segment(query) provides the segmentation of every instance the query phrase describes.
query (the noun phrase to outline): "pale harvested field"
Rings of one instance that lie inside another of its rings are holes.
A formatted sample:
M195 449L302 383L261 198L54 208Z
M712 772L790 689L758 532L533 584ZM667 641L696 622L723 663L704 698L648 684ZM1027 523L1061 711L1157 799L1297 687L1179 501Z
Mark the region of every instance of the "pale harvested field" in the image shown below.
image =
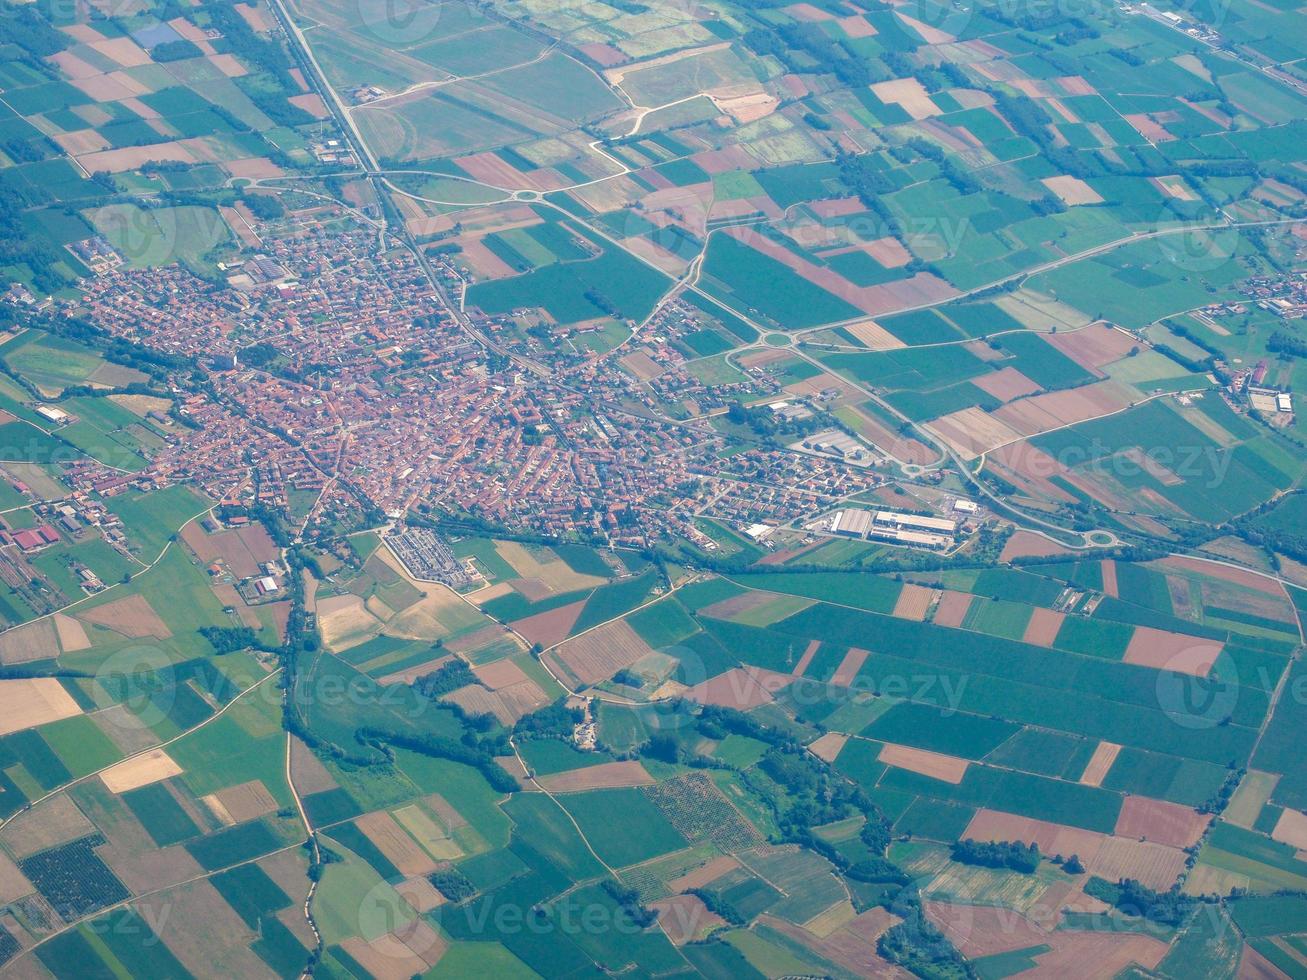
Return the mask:
M495 691L490 691L478 685L471 685L446 695L443 699L457 704L469 713L491 713L507 726L515 723L519 718L536 710L548 702L548 698L534 681L528 679L516 684L507 686Z
M68 653L77 652L91 647L91 642L82 624L71 617L61 614L57 614L51 618L56 630L59 644L63 652Z
M209 794L200 797L200 801L205 805L219 823L224 826L231 826L235 824L235 820L226 809L218 798L216 794Z
M240 77L249 73L247 70L234 55L227 53L209 55L208 61L228 78Z
M965 776L969 763L964 759L934 752L890 743L885 743L877 759L885 764L914 772L954 784L959 784Z
M182 768L162 749L155 749L117 764L101 773L100 777L104 784L111 792L118 794L182 774Z
M964 458L971 459L1019 439L1022 434L1005 423L998 417L998 413L988 413L977 407L969 407L935 419L928 425Z
M1034 842L1045 854L1079 855L1089 872L1110 881L1132 876L1148 887L1165 891L1172 885L1184 868L1187 855L1182 849L1158 843L1138 841L981 808L972 819L963 836L978 840Z
M687 689L681 694L684 698L706 704L711 704L745 710L773 701L775 693L793 681L793 676L750 667L738 667Z
M1096 191L1081 179L1068 175L1058 175L1042 179L1042 183L1064 203L1069 206L1101 203L1103 199Z
M869 319L843 328L861 343L871 350L886 350L902 348L907 345L878 324L873 320Z
M1137 341L1129 335L1106 324L1099 322L1077 330L1046 335L1047 342L1084 367L1095 370L1128 356L1130 350L1137 345Z
M603 625L567 641L546 655L552 662L560 665L585 685L591 685L607 679L623 667L629 667L652 650L623 619Z
M403 875L410 876L429 874L437 868L436 862L420 848L418 844L406 833L386 811L377 811L357 818L355 824Z
M149 637L164 639L172 636L171 631L145 598L138 594L133 594L98 607L78 613L77 619L110 629L129 638L140 638Z
M95 130L88 129L56 135L51 137L69 156L79 156L108 149L111 144Z
M510 277L516 274L515 270L495 254L479 239L464 236L461 240L462 250L461 257L481 281L492 280Z
M561 559L556 557L542 562L523 545L516 542L496 542L496 551L515 569L522 578L535 578L543 582L553 591L559 593L595 588L608 581L600 577L576 572Z
M585 599L577 602L530 616L512 623L513 628L533 643L539 643L546 648L551 647L563 641L571 631L585 605Z
M886 103L897 104L914 119L918 120L940 114L940 109L933 103L921 82L914 78L910 77L875 83L871 87L877 98Z
M1134 113L1132 114L1125 114L1122 118L1138 131L1141 135L1151 143L1156 143L1174 140L1176 137L1150 116L1143 113Z
M543 788L552 793L582 792L586 790L651 785L655 780L637 760L604 763L541 777L537 781Z
M278 809L278 803L261 780L252 780L241 784L221 790L215 794L227 812L236 822L240 823L273 813Z
M657 912L659 925L674 945L678 946L702 938L712 931L726 924L724 919L708 910L700 898L694 895L682 894L650 903L650 907Z
M1041 851L1048 854L1079 855L1087 865L1106 837L1104 834L982 808L976 812L962 836L981 841L1019 841L1038 844Z
M805 930L824 939L851 922L858 916L850 900L846 900L838 902L802 924Z
M529 676L516 664L506 659L480 667L474 668L473 672L484 686L493 691L501 690L530 680Z
M808 750L821 759L829 763L833 762L849 739L848 735L837 732L827 732L816 739L807 746Z
M406 902L421 915L433 910L446 901L444 897L426 877L414 877L395 884L395 889Z
M0 680L0 736L6 735L57 720L82 714L82 710L56 678L24 678Z
M852 684L862 666L870 655L869 651L857 648L851 648L831 678L830 683L847 687Z
M0 903L7 905L33 893L35 889L22 873L15 863L4 853L0 851Z
M265 179L278 177L283 175L284 171L269 159L265 157L250 157L240 159L219 161L224 168L234 177L248 179Z
M297 789L301 795L309 795L337 788L338 783L310 748L297 737L291 737L290 762L291 772Z
M511 584L507 582L499 582L489 586L467 594L466 598L474 604L478 606L492 600L515 592Z
M1001 401L1006 402L1015 398L1036 393L1041 390L1040 386L1013 367L1006 367L975 379L972 383Z
M59 656L60 650L55 624L49 619L43 619L0 632L0 665L12 665L44 660L53 660ZM87 643L73 649L83 649L91 644Z
M1307 850L1307 816L1296 810L1285 808L1272 831L1272 838L1292 846L1300 850Z
M1106 559L1101 562L1101 570L1103 582L1103 591L1105 595L1115 598L1119 596L1115 561L1111 559Z
M731 856L725 855L716 857L699 867L673 880L667 882L668 889L673 892L682 892L704 887L740 866L739 861Z
M122 704L116 704L98 711L95 718L97 725L125 755L132 755L158 744L159 739L146 725L143 719Z
M145 146L106 150L85 155L78 160L90 172L103 171L118 173L136 170L149 161L174 162L192 164L198 162L196 156L190 148L176 141Z
M1118 744L1105 741L1100 741L1079 780L1083 784L1093 786L1100 786L1116 759L1122 747Z
M463 856L464 852L457 842L451 839L449 831L417 804L410 804L394 811L393 817L418 843L427 853L437 860L452 860Z
M1058 633L1065 618L1064 614L1053 610L1041 607L1036 607L1026 628L1022 638L1024 642L1046 647L1051 645Z
M1225 810L1222 816L1224 820L1246 829L1251 829L1263 808L1270 798L1280 775L1253 770L1249 770L1243 778Z
M919 621L924 621L936 594L936 590L907 582L903 587L898 597L892 614L896 617Z
M124 68L145 66L152 63L150 56L129 37L117 37L91 42L87 45Z
M1125 653L1124 662L1202 677L1206 677L1224 645L1220 641L1167 632L1149 627L1140 626L1136 628Z
M1027 917L1013 910L1004 908L925 901L922 907L928 920L944 932L961 952L969 958L977 958L1046 944L1050 932Z
M21 860L35 853L95 832L96 828L67 793L62 793L48 799L40 804L15 816L5 828L5 845L17 860Z
M1144 842L1117 837L1107 837L1093 857L1081 856L1089 872L1112 882L1127 877L1135 878L1147 887L1162 891L1168 890L1184 870L1187 854L1181 849L1150 841Z
M1159 560L1155 564L1216 578L1283 598L1284 593L1282 588L1275 580L1251 571L1180 556L1176 556Z
M405 639L433 641L458 631L487 622L479 612L446 586L418 581L409 576L400 563L387 548L378 552L381 561L398 575L419 594L426 593L420 599L407 606L386 624L384 632L388 635Z
M1008 539L1000 556L1000 561L1007 561L1014 557L1032 556L1047 557L1071 553L1071 549L1066 548L1043 536L1024 530L1018 530Z
M412 977L424 975L432 966L405 944L397 935L384 935L369 942L357 937L346 939L341 945L344 951L376 980L408 980ZM445 941L437 937L436 945L445 946Z
M791 673L796 677L801 677L806 671L812 660L815 656L821 645L820 641L816 640L811 640L799 660L795 665Z
M1211 814L1200 814L1192 808L1173 803L1136 796L1126 796L1114 832L1117 837L1143 839L1179 848L1189 847L1198 842L1212 820ZM1307 830L1307 818L1304 818L1304 829Z
M324 643L328 648L339 651L362 642L379 630L381 623L367 611L361 598L352 593L317 600L318 624Z
M1035 396L1002 406L992 416L1023 436L1029 436L1053 429L1109 415L1126 408L1131 400L1127 390L1116 382L1105 381L1074 389L1063 390Z
M144 897L140 902L146 921L167 923L166 938L167 946L193 976L259 977L268 975L268 967L246 944L233 941L233 937L252 937L251 931L216 889L207 881L199 881L173 890Z
M960 627L965 618L974 597L968 593L944 590L936 609L933 621L937 625L949 627Z

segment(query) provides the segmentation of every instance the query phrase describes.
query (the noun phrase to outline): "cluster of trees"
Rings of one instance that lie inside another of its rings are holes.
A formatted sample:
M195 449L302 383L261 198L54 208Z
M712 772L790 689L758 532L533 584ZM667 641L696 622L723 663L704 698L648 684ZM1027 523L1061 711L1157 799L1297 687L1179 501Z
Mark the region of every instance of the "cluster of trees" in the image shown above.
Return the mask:
M198 631L213 647L216 654L222 655L250 648L258 644L257 635L253 629L247 626L235 627L203 626Z
M538 710L519 719L513 729L514 735L527 738L553 738L570 739L576 726L584 720L584 712L579 708L567 707L565 699L561 698Z
M476 888L468 878L456 867L452 866L436 871L428 875L428 881L448 900L453 903L458 903L472 897L476 892Z
M1041 856L1038 844L1015 841L983 841L967 838L958 841L953 845L951 855L953 861L992 868L1005 868L1026 874L1032 873L1038 868Z
M877 949L881 956L918 976L938 980L960 980L977 976L975 970L962 956L947 937L925 917L915 884L902 889L889 909L904 920L881 935L877 943Z
M392 754L389 747L394 746L435 758L440 758L469 766L477 770L496 791L503 793L517 792L522 788L516 779L497 763L495 756L509 751L504 736L479 738L471 731L465 732L461 740L428 734L416 735L363 726L355 733L359 743L380 749L389 758Z
M418 678L413 684L414 690L421 696L431 700L437 700L443 695L474 684L479 684L478 679L466 662L456 657L435 670Z
M1196 900L1180 893L1178 889L1159 893L1134 879L1122 879L1115 885L1100 878L1091 878L1084 887L1085 893L1107 903L1127 915L1144 918L1152 922L1170 926L1179 926L1196 904Z
M1267 342L1267 349L1272 352L1293 357L1307 357L1307 341L1298 335L1277 329L1271 335Z
M153 60L160 63L203 57L203 53L198 46L191 41L181 38L174 40L162 42L154 47L150 53Z
M634 888L625 886L610 878L602 882L602 887L619 906L623 913L639 928L647 928L653 925L657 918L657 913L653 910L646 907L641 903L639 892Z

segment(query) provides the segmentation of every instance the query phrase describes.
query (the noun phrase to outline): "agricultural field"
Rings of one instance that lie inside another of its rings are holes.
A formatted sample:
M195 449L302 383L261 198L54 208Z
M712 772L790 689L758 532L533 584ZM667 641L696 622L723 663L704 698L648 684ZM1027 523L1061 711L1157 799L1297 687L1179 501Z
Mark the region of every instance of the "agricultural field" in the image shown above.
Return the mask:
M0 978L824 977L1272 979L1307 975L1307 658L1307 367L1307 38L1303 10L1287 3L1068 5L830 0L792 3L510 0L100 0L0 8Z

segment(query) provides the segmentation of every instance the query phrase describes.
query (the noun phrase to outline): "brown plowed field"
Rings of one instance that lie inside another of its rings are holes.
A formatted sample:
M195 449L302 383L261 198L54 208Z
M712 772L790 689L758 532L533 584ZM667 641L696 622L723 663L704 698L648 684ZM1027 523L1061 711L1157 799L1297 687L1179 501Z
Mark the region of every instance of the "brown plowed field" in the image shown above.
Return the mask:
M959 784L965 776L969 764L967 760L951 756L911 747L887 743L883 747L878 757L880 762L954 784Z
M620 620L599 627L565 642L547 655L552 662L560 664L583 684L592 685L610 677L618 670L633 664L652 650L625 621Z
M172 636L171 631L142 595L131 595L80 613L77 618L112 630L130 638L153 637L159 639L165 639Z
M685 698L703 703L729 707L745 710L771 702L774 698L775 693L793 681L793 676L750 667L738 667L687 689L682 693Z
M1046 647L1050 646L1057 635L1065 618L1064 614L1050 609L1040 607L1035 609L1028 623L1022 638L1024 642Z
M852 647L846 655L832 677L830 683L847 687L851 685L858 672L869 656L869 651Z
M1163 631L1149 627L1139 626L1135 630L1125 653L1124 662L1202 677L1206 677L1224 645L1219 641Z
M923 622L935 595L935 590L930 588L909 583L904 585L897 599L893 613L895 617L903 618Z
M604 763L542 777L536 781L546 790L553 793L579 792L589 790L650 785L655 781L637 760Z
M974 597L967 593L945 590L936 609L934 621L937 625L949 627L960 627L965 618Z
M1126 796L1114 832L1119 837L1148 840L1180 848L1190 847L1201 838L1212 818L1210 814L1200 814L1193 809L1178 804L1136 796Z

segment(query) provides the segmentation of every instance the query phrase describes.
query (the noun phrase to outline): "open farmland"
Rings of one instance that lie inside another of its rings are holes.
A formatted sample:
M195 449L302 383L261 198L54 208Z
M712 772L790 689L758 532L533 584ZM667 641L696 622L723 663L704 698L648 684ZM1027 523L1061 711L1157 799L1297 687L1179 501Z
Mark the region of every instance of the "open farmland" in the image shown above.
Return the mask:
M1303 754L1307 580L1307 232L1307 31L1294 4L1023 6L988 3L471 0L100 0L0 8L0 980L37 978L792 977L1294 978L1307 962L1307 775Z

